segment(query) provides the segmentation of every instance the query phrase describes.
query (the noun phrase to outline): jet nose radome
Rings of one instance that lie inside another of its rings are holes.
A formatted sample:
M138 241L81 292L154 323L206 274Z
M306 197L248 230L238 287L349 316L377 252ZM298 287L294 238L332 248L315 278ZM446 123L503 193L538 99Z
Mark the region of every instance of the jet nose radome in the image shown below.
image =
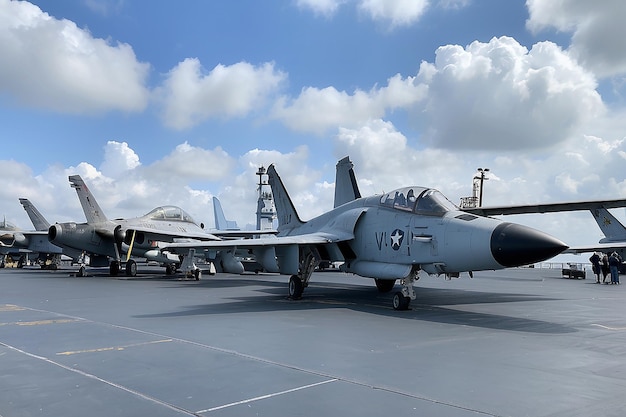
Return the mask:
M512 267L526 265L545 260L555 256L569 247L566 244L555 238L547 234L532 228L512 223L502 223L493 230L491 238L491 251L494 258L499 264L505 267Z

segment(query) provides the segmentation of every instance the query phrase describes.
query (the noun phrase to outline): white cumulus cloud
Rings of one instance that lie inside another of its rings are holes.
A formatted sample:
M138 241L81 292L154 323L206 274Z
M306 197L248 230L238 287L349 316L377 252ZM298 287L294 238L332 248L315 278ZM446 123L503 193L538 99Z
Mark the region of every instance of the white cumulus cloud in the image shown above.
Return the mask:
M605 109L600 96L595 89L596 81L593 75L580 66L564 51L554 43L542 42L534 45L530 51L510 37L492 38L488 43L475 41L465 48L457 45L449 45L438 48L435 63L423 63L417 79L428 86L428 99L418 105L415 115L423 124L429 141L440 146L470 149L515 149L548 147L568 139L585 122L604 113Z
M297 0L296 4L303 9L307 9L318 15L329 17L333 16L342 5L348 3L355 3L358 10L373 21L386 23L390 29L407 26L412 24L421 18L429 6L429 0L355 0L351 1L347 0ZM442 8L457 8L464 7L468 0L442 0L439 2Z
M253 110L261 107L270 94L274 93L286 77L284 73L276 70L273 63L267 63L257 66L244 62L237 63L229 66L218 65L206 74L199 60L194 58L187 58L169 72L163 86L157 90L157 94L162 101L164 106L163 118L166 125L175 129L185 129L196 125L210 118L219 117L224 118L241 117L246 115Z
M112 177L117 177L128 171L133 169L141 165L138 155L130 148L126 142L108 141L104 148L104 160L99 169L106 175Z
M23 105L76 114L100 113L113 110L129 111L142 111L148 103L149 93L145 85L150 65L138 61L130 45L123 43L113 45L107 40L95 38L86 30L78 28L73 21L56 19L30 3L18 1L0 0L0 54L2 61L0 68L0 90Z
M294 99L283 97L275 104L272 114L276 118L295 131L316 133L321 134L330 129L335 129L339 127L355 127L369 120L383 117L387 111L402 107L407 107L425 97L426 91L425 86L415 84L414 77L402 78L399 74L389 79L387 87L374 88L369 91L357 90L352 94L330 87L322 88L308 87L303 89L298 97Z
M177 146L171 153L160 160L155 162L146 168L148 176L164 181L202 180L211 181L219 180L228 175L234 164L234 160L220 147L210 150L192 146L186 142Z
M429 4L428 0L361 0L358 7L363 12L370 16L375 21L380 20L389 22L391 28L410 25L416 21L422 16Z
M330 16L334 14L337 10L339 6L348 0L297 0L297 5L301 8L308 9L312 10L315 14L318 14L326 16Z
M626 2L619 0L601 0L593 2L582 0L526 0L530 16L527 22L527 27L535 32L548 28L553 28L563 32L573 33L569 50L584 66L592 70L598 77L605 77L626 73L626 43L622 40L626 39Z

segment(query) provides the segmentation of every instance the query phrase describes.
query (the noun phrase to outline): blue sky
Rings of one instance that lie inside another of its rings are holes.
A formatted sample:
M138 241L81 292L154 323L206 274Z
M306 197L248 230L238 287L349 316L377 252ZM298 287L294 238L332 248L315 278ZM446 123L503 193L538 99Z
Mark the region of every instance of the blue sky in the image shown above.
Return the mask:
M207 225L212 223L211 196L219 196L228 217L242 224L254 223L256 167L275 163L304 219L331 208L335 162L350 154L364 195L412 184L437 187L455 203L471 193L471 180L478 166L492 169L484 194L486 205L626 197L626 154L624 106L626 63L626 4L620 1L548 0L509 1L489 0L289 0L272 2L246 1L50 1L17 2L0 0L0 133L3 145L0 168L5 185L0 191L0 210L8 220L28 229L29 221L16 199L28 196L51 221L84 220L66 176L78 173L87 181L109 217L138 216L161 204L178 204ZM516 221L544 230L573 245L597 241L602 235L587 213L515 217Z

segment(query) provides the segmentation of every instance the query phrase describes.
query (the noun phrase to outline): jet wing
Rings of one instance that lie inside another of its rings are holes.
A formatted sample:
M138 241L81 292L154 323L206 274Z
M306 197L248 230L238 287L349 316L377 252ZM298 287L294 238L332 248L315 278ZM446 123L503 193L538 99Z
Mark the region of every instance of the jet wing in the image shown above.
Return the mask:
M308 245L327 244L350 240L355 236L351 234L334 234L322 232L317 232L313 233L291 236L283 236L263 237L252 239L237 239L216 241L176 242L169 243L165 242L158 242L159 249L176 253L186 253L188 249L205 250L221 250L233 248L245 248L249 249L267 247L273 247L291 245Z
M620 250L626 249L626 241L622 242L599 243L587 246L583 246L571 247L561 253L573 253L577 254L589 252L595 252L597 251L605 253Z
M153 241L172 242L176 240L192 239L198 241L219 240L219 238L213 234L207 233L192 233L184 231L177 231L157 230L152 228L136 227L132 226L125 229L126 235L129 236L134 232L143 234L144 238Z
M328 223L316 229L306 229L311 230L309 233L289 234L278 236L268 235L253 239L235 239L216 241L194 242L179 242L171 243L159 242L158 246L161 250L165 250L173 252L177 251L184 254L184 250L193 248L200 251L217 250L222 250L230 248L243 248L250 249L268 247L274 247L294 245L310 245L331 244L346 241L353 240L355 224L367 209L360 208L347 211L336 216Z
M236 238L253 238L262 235L274 235L278 233L278 230L269 229L264 230L256 230L252 231L236 230L211 230L210 233L218 237L227 239Z
M14 231L5 233L0 236L0 247L24 247L28 246L29 238L32 236L47 236L48 232L46 231Z
M488 207L466 208L462 209L463 211L482 216L505 215L536 213L543 213L569 211L591 210L601 208L613 208L626 207L626 199L617 199L615 200L602 200L590 201L568 202L524 205L512 206L494 206Z

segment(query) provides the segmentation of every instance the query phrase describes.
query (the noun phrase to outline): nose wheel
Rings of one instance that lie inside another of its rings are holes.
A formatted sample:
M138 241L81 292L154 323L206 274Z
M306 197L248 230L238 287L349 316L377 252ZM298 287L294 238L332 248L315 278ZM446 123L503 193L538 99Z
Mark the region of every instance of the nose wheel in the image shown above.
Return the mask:
M293 275L290 277L289 284L289 297L292 299L298 299L302 298L302 295L304 288L302 281L297 275Z
M408 297L404 296L404 294L400 291L399 291L394 294L393 299L393 306L394 310L400 310L398 311L406 310L408 309L411 299Z
M409 275L401 280L402 289L394 294L392 302L394 309L399 311L408 309L411 301L416 299L416 295L413 287L413 283L419 279L419 266L414 266L411 271Z

